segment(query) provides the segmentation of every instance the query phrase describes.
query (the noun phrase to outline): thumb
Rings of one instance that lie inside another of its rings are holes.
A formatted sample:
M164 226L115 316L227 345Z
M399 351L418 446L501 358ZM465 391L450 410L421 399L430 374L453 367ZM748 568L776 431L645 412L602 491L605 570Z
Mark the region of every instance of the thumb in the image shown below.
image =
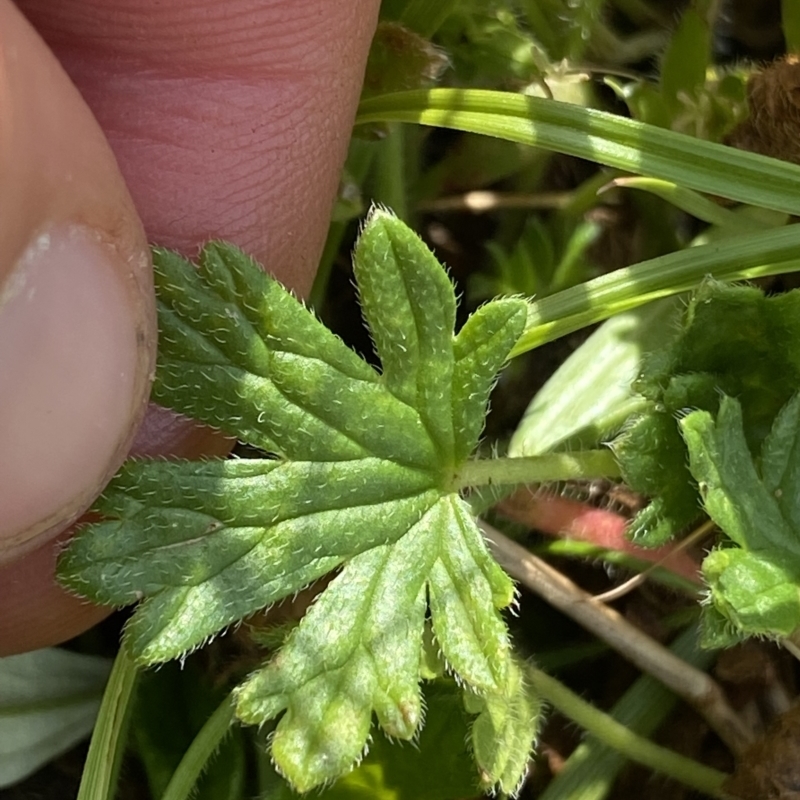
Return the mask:
M155 352L155 324L148 248L142 228L106 140L85 104L45 45L8 0L0 0L0 96L3 110L0 122L0 421L0 564L35 548L81 514L125 457L145 405Z

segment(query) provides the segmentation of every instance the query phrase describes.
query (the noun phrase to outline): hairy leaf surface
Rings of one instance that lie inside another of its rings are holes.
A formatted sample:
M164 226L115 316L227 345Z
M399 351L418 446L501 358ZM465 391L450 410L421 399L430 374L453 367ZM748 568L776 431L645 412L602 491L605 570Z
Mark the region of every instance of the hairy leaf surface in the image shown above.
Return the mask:
M680 423L689 451L690 469L697 482L707 512L730 540L711 552L703 562L703 573L709 585L711 603L707 609L706 643L713 645L727 644L750 635L784 637L791 635L800 625L800 499L797 488L800 471L800 395L795 395L780 412L763 446L758 467L748 448L741 404L727 395L722 400L717 418L704 411L692 412Z
M277 656L239 689L236 708L241 719L260 724L282 713L272 744L276 766L303 791L338 777L362 757L374 716L388 735L409 740L418 733L423 718L419 682L430 671L423 658L423 637L431 630L444 663L473 692L490 698L508 694L511 659L507 630L498 612L513 599L513 585L492 558L456 486L456 472L477 445L492 383L524 327L527 305L520 299L497 300L481 308L455 336L456 298L447 274L417 236L389 214L378 209L367 221L354 258L362 305L383 370L379 372L350 350L282 287L233 246L216 243L205 247L196 266L167 251L156 251L161 347L155 399L265 450L272 458L205 463L129 461L96 505L104 520L83 529L59 563L63 584L100 603L123 605L143 600L125 629L130 650L142 664L178 657L228 627L339 567L340 571L289 637ZM535 728L517 740L510 777L507 757L484 769L487 783L509 786L520 777Z
M677 420L689 410L702 409L716 415L722 392L740 399L746 440L752 452L757 453L775 417L800 384L800 291L769 297L754 287L724 285L709 279L697 290L670 345L650 355L636 386L642 395L650 401L650 409L638 416L613 446L628 485L653 499L632 524L633 537L644 544L661 545L698 518L700 503L686 464L686 452Z

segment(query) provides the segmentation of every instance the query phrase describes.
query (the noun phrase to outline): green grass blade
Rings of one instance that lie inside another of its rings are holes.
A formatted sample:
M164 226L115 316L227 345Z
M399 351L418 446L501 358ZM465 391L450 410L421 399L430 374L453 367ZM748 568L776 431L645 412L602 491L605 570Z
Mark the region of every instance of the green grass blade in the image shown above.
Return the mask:
M651 178L630 177L614 179L610 185L625 188L631 188L649 192L660 197L683 211L710 224L740 232L762 230L767 226L756 219L748 217L725 208L695 192L670 182Z
M125 743L127 727L126 722L134 691L138 670L123 644L115 660L103 698L87 756L78 793L77 800L110 800L114 797L121 758Z
M691 290L708 274L725 281L746 280L800 270L800 225L791 225L780 229L734 237L721 242L692 248L652 259L602 276L531 304L525 331L511 353L513 357L586 326L660 298Z
M483 90L432 89L378 96L364 101L359 108L356 124L402 121L479 133L579 157L629 172L666 180L694 190L793 214L800 214L800 166L698 139L593 109L514 93Z

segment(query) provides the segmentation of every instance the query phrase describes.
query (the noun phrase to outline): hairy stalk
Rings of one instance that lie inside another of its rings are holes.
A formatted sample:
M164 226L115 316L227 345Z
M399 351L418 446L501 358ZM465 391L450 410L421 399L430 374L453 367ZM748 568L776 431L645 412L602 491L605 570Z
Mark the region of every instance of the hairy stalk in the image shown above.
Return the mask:
M527 665L526 676L534 690L561 713L595 736L605 744L621 752L628 758L715 798L725 798L722 787L727 775L660 746L640 736L607 714L587 703L555 679L531 665Z
M582 452L549 454L527 457L487 459L468 462L461 467L454 480L455 488L459 490L481 486L537 483L570 480L582 480L596 478L620 478L620 469L611 450L588 450Z
M205 723L185 753L174 773L163 795L161 800L185 800L190 797L201 774L231 728L234 721L234 706L229 695L227 696Z

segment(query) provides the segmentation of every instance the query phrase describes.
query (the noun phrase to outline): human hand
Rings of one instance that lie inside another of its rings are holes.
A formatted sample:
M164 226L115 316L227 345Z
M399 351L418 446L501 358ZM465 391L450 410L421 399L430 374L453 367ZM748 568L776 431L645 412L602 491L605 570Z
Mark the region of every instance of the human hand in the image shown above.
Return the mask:
M250 252L283 282L301 292L310 287L344 159L379 0L85 0L0 0L0 565L0 655L41 647L71 638L108 613L65 594L53 581L56 548L129 452L136 433L134 452L190 456L226 453L229 444L218 435L151 407L141 427L155 356L155 319L147 240L192 254L208 238L227 238Z

